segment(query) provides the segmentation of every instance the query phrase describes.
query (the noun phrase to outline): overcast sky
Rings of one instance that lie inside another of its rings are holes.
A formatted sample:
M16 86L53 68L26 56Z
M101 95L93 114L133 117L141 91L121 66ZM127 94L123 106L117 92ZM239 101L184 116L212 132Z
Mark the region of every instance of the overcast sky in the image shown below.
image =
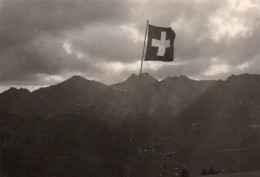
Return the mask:
M139 73L146 22L148 18L150 24L158 26L170 26L176 33L174 46L175 50L175 61L169 63L150 61L144 63L143 70L159 80L163 79L168 76L174 76L185 75L194 79L224 79L233 74L240 74L245 73L260 74L260 0L129 0L0 0L0 92L11 86L24 87L31 89L58 83L74 75L80 75L91 80L96 80L106 84L121 82L133 73Z

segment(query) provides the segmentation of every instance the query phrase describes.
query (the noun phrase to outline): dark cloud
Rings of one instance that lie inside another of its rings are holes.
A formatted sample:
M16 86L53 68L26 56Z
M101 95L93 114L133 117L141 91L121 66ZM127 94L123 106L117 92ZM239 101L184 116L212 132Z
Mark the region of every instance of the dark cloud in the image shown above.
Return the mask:
M1 73L0 78L1 81L13 81L18 80L25 81L33 79L37 82L37 74L42 73L52 75L62 74L71 71L79 72L83 70L94 71L98 71L92 65L93 61L89 62L84 60L74 59L78 57L72 54L68 55L63 47L67 34L78 35L74 33L87 27L105 23L112 25L118 24L128 17L127 6L131 2L123 1L70 1L66 0L62 1L58 0L54 1L50 0L40 1L30 0L8 1L1 1L0 18L0 52L1 50L0 59L1 64L0 69Z

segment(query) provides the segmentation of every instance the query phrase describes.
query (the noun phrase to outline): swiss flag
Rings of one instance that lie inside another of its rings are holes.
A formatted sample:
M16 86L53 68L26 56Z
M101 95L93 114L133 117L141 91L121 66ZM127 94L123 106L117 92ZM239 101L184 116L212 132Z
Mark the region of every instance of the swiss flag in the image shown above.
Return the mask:
M149 25L148 28L148 36L147 47L146 52L145 61L173 61L174 57L174 49L173 45L176 34L175 33L170 27L164 28L166 27L159 27L151 25Z

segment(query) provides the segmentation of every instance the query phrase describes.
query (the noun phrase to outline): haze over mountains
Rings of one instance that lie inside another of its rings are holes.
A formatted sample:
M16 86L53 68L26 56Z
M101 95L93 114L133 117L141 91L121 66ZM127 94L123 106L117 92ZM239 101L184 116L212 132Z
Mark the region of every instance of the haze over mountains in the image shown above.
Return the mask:
M77 111L83 108L100 104L106 104L118 106L118 110L124 110L128 113L131 113L135 103L137 95L138 75L133 74L124 82L109 86L95 81L91 81L79 76L74 76L67 80L59 84L44 88L41 88L35 91L31 92L26 89L20 88L22 89L11 88L0 95L0 107L1 111L7 110L16 114L29 117L36 116L51 117L56 115L68 113ZM176 77L169 77L159 82L148 74L144 73L141 78L141 94L140 101L142 109L149 109L149 111L153 111L159 108L154 108L163 104L168 105L168 107L174 106L178 106L178 102L184 103L185 105L192 101L201 94L207 90L217 82L215 81L194 81L184 76ZM186 101L189 96L189 102ZM167 98L168 96L175 98Z
M80 76L75 76L59 84L44 88L31 92L25 89L18 89L12 88L0 94L1 134L5 137L2 143L2 174L12 176L36 176L117 176L125 176L129 149L129 141L137 93L138 76L133 74L124 82L108 86L95 81L88 80ZM260 164L260 75L245 74L236 76L230 76L226 81L198 81L190 79L185 76L175 77L168 77L162 81L158 81L146 73L141 76L140 96L138 102L138 110L135 135L133 173L137 176L159 176L161 172L162 157L166 152L178 151L177 156L174 160L169 158L170 173L174 173L172 164L175 159L181 163L178 170L186 167L191 174L199 174L203 168L213 167L221 172L231 172L238 171L259 170ZM14 171L12 165L16 167Z

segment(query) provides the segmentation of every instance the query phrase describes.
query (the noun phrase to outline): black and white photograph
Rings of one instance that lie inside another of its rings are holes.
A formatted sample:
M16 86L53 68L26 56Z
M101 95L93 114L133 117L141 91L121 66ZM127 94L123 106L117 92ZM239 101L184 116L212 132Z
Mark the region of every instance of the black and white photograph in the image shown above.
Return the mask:
M260 177L260 0L0 0L0 177Z

